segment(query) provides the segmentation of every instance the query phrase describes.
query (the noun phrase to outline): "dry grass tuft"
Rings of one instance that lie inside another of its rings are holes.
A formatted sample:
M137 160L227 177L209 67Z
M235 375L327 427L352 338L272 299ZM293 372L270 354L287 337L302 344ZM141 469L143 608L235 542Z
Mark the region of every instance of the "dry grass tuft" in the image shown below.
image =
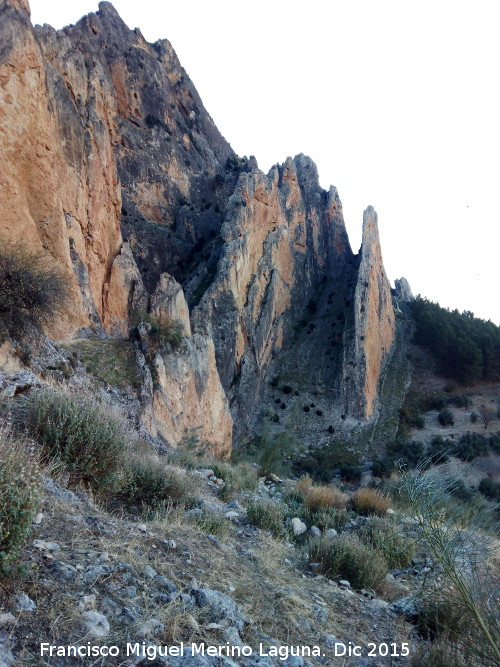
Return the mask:
M307 508L312 511L316 511L328 508L343 509L345 508L347 500L346 496L341 491L334 487L324 486L311 486L305 495L304 502Z
M352 494L349 501L352 508L355 511L359 514L365 516L375 515L380 516L384 516L390 507L391 503L391 498L379 490L368 488L361 488Z
M296 489L299 493L306 494L310 490L313 485L313 481L310 475L306 474L300 478L296 485Z

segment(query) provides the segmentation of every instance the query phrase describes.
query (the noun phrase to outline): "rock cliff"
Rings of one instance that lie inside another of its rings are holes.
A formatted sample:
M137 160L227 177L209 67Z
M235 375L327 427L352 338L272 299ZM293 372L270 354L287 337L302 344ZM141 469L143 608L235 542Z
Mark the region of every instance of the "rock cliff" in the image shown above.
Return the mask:
M149 429L174 445L186 429L201 427L200 437L228 453L233 419L236 442L258 432L266 415L276 424L294 423L299 431L309 432L296 415L306 397L331 425L342 430L345 419L370 420L376 408L378 385L395 336L390 288L383 268L374 210L366 211L361 254L352 254L336 189L321 190L314 162L301 154L264 174L253 159L239 158L219 133L167 39L149 45L138 30L129 30L109 1L99 3L99 11L62 30L31 25L27 1L0 0L0 156L3 166L0 176L1 238L21 240L64 270L70 289L70 305L47 332L56 339L78 336L127 337L131 325L146 314L181 321L184 337L181 350L142 361L140 345L135 351L144 382L141 392L142 418ZM295 400L278 403L276 392L284 380Z
M345 412L353 416L367 419L373 414L378 394L378 386L382 371L392 350L395 332L395 320L390 287L383 265L376 213L371 205L364 211L363 226L363 233L355 291L352 316L344 334L344 354L342 374L342 390Z

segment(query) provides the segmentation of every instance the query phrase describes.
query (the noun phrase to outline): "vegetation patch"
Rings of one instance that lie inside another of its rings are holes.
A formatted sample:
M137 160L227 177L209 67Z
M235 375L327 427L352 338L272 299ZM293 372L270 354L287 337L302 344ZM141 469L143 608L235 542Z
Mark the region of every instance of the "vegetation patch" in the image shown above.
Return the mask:
M182 343L183 329L183 325L180 320L172 319L167 317L162 314L158 316L150 313L140 312L133 315L132 319L132 323L136 326L141 323L145 323L150 325L149 335L153 343L157 345L160 350L164 351L175 350L179 349Z
M428 348L436 360L441 373L463 384L468 384L483 380L500 381L500 328L491 322L475 318L471 312L458 313L458 310L450 311L426 299L416 298L411 304L411 312L416 324L415 342Z
M349 503L351 508L359 514L365 516L375 515L380 516L384 516L391 505L391 500L389 496L377 489L365 487L357 490L350 496Z
M15 436L3 426L0 430L0 576L10 575L14 570L16 562L30 535L32 524L39 502L40 473L36 455L27 441Z
M258 479L258 469L248 462L241 462L234 464L224 461L210 462L210 467L216 476L224 481L226 485L219 491L219 498L226 502L232 499L238 493L242 491L254 491L257 485Z
M191 515L191 522L195 525L203 532L209 535L213 535L219 537L224 538L228 535L230 527L229 521L223 516L213 511L204 508L204 509Z
M443 426L450 426L454 425L454 419L453 414L450 409L445 407L440 410L438 414L438 419L439 423Z
M284 537L286 532L284 524L285 515L284 508L280 505L269 500L260 499L250 503L247 509L247 515L252 524L264 530L270 530L274 536L279 538Z
M167 468L158 462L146 459L142 460L134 459L129 464L126 471L125 480L123 491L129 500L139 503L145 507L156 511L178 506L184 507L193 505L199 488L199 480L192 474L186 474L172 468Z
M125 447L124 433L119 422L107 414L94 402L86 398L76 397L50 389L40 389L20 398L14 407L13 416L17 425L26 429L41 447L42 459L62 462L70 475L71 484L83 483L97 490L113 488L118 482L121 472L122 457Z
M311 486L304 496L304 503L307 508L314 512L328 508L345 509L347 500L346 496L338 488L327 486Z
M23 244L9 242L4 239L0 243L0 321L6 332L14 336L24 333L31 327L41 330L62 308L65 304L67 299L67 290L65 281L61 272L56 267L52 266L46 254L28 251Z
M348 580L353 588L360 589L365 587L376 588L380 585L388 571L388 566L382 555L377 551L359 540L356 536L346 536L342 535L333 539L319 538L312 540L309 547L309 561L320 563L322 572L328 577Z
M122 390L128 387L139 388L141 379L136 366L133 348L130 341L125 341L105 339L79 339L65 344L64 347L69 351L74 353L83 364L87 372L110 385Z
M410 539L403 534L394 524L380 518L374 517L364 525L360 532L360 537L362 541L378 551L382 554L390 568L406 568L415 554L415 541Z

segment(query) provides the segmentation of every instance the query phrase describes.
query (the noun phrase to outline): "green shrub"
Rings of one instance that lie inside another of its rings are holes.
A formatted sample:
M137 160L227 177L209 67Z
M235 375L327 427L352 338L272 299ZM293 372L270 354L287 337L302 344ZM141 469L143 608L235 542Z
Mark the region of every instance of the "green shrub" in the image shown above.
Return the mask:
M374 460L372 468L372 472L373 476L382 477L390 477L394 470L395 464L395 459L391 456L386 456Z
M430 643L426 643L420 646L411 660L411 667L470 667L470 663L466 663L456 646L445 640Z
M280 505L271 501L263 500L256 500L249 505L247 509L247 515L252 524L264 530L269 530L277 537L283 537L286 533L284 525L284 521L285 517L284 508Z
M496 453L500 453L500 432L495 433L497 434L492 434L489 439L489 445L492 451Z
M244 461L233 464L225 461L212 461L209 466L217 477L223 479L225 486L222 491L230 492L234 494L245 490L254 491L258 482L258 469L250 463Z
M487 505L475 505L472 512L466 513L462 505L453 502L450 498L449 490L454 481L451 477L443 484L443 479L421 469L417 469L402 476L400 484L402 493L406 495L410 511L417 521L414 527L416 539L426 540L426 548L435 562L439 562L443 569L443 582L438 583L440 590L445 592L451 602L464 612L460 615L466 618L467 635L454 632L454 637L468 653L481 659L466 664L500 664L500 632L498 624L498 601L491 593L495 585L495 574L490 568L490 560L495 558L498 547L495 538L486 529L493 515Z
M489 478L483 478L480 482L477 490L487 498L491 500L500 501L500 484L495 482Z
M362 477L362 469L358 466L345 464L340 467L340 474L343 479L350 482L357 482L361 481Z
M396 441L387 445L387 455L393 459L398 465L398 467L414 468L424 457L424 446L421 442L415 441L402 441L396 440Z
M452 633L463 632L463 623L464 611L463 607L449 600L434 599L424 601L424 604L417 618L416 627L419 633L424 639L434 641L440 636Z
M245 446L246 455L254 460L259 466L262 475L277 474L288 467L292 458L303 449L302 444L294 437L285 430L273 436L270 431L268 423L266 423L261 434L256 437Z
M400 409L399 413L400 423L409 427L421 429L424 428L425 424L424 416L419 412L419 404L414 406L406 407Z
M0 431L0 576L5 576L11 574L17 560L29 537L33 519L37 509L39 498L39 489L40 475L37 460L34 454L29 452L25 442L15 437L3 427Z
M451 396L450 403L451 403L455 405L456 407L465 409L471 406L471 399L465 394L459 394L461 395L456 395L452 397Z
M65 304L67 291L64 279L59 270L51 264L52 258L44 253L29 252L21 243L13 243L1 239L0 246L0 320L9 334L18 335L23 333L31 326L41 330Z
M454 424L454 420L453 415L450 409L448 408L443 408L439 411L438 415L438 419L439 423L443 426L453 425Z
M470 413L470 422L473 424L477 423L479 416L476 412L475 413L474 411Z
M366 587L377 588L383 580L388 570L387 563L381 554L374 549L363 543L355 536L346 536L342 535L333 539L317 538L310 542L309 551L309 561L321 563L321 569L325 575L331 578L347 579L356 590Z
M301 514L301 518L309 525L316 525L320 530L324 530L331 528L338 530L342 528L355 515L344 509L338 509L333 507L329 507L315 512L305 508ZM297 516L296 512L293 516Z
M489 452L490 443L487 437L478 433L468 433L462 436L456 448L456 454L460 459L469 461L481 456L486 456Z
M70 482L75 483L81 482L97 490L104 490L115 486L119 477L123 451L125 446L124 434L118 422L103 411L92 401L49 389L39 389L22 398L14 407L13 412L14 419L17 424L26 428L31 436L41 445L41 455L43 459L60 461L64 464L70 475Z
M427 456L431 459L434 464L440 464L448 461L450 455L455 455L457 444L449 439L445 439L440 436L435 436L431 442L427 451Z
M191 474L184 474L174 468L166 468L159 463L151 460L142 460L134 459L128 464L123 491L130 500L156 510L163 509L169 506L192 506L199 486L198 478Z
M447 396L438 395L434 394L426 397L423 402L423 409L426 411L436 410L438 411L447 406L448 400Z
M462 479L457 480L450 486L449 491L454 497L463 502L469 502L473 497L473 492L468 488L466 486Z
M415 550L414 542L408 538L391 523L381 519L373 518L363 526L360 532L360 537L362 541L381 553L388 564L389 568L403 568L407 566L413 557Z
M191 520L202 532L224 538L229 533L230 523L225 517L213 511L206 509L202 509L200 513L193 514Z

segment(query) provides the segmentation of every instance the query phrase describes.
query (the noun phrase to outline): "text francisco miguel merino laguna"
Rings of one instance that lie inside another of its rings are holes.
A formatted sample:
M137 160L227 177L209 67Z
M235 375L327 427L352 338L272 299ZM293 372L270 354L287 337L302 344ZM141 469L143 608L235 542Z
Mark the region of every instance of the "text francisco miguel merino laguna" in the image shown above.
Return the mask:
M47 643L40 643L40 656L45 657L74 657L82 659L88 657L106 657L131 656L154 660L158 657L172 657L193 656L197 655L219 657L247 657L255 653L252 647L246 645L236 646L228 644L218 646L201 643L181 643L174 645L156 645L143 643L127 643L124 649L114 645L81 644L77 645L55 645ZM294 646L266 647L259 643L258 655L277 658L284 661L290 656L319 656L323 655L319 646Z

